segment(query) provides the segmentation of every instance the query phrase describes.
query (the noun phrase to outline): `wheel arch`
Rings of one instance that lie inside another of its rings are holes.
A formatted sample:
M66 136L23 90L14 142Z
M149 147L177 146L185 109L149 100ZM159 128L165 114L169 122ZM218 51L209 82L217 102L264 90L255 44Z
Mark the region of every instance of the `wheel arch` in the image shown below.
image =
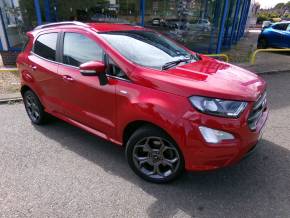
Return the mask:
M30 90L31 91L37 96L41 104L44 106L43 101L39 94L32 88L31 87L31 86L25 84L23 85L22 85L20 89L20 94L21 92L22 97L24 97L24 94L25 92Z
M29 90L35 93L32 89L30 89L32 88L27 85L23 85L23 87L22 85L20 91L23 98L25 92Z
M127 146L126 145L128 141L132 135L136 130L141 128L145 126L150 126L154 128L157 128L164 132L166 134L177 144L176 141L165 129L158 125L148 121L144 120L134 120L136 121L129 122L125 127L123 130L122 138L123 146Z

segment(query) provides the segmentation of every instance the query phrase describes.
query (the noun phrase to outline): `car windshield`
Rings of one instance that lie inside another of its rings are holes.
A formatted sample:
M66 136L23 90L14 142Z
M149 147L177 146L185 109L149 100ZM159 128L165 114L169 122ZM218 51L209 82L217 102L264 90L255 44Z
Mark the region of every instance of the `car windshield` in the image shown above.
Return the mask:
M169 63L176 63L176 65L181 63L185 60L195 61L194 56L186 50L160 34L150 31L143 31L134 30L130 31L119 31L100 33L100 36L104 39L115 49L121 54L129 60L139 65L152 68L159 69L165 69L164 66Z

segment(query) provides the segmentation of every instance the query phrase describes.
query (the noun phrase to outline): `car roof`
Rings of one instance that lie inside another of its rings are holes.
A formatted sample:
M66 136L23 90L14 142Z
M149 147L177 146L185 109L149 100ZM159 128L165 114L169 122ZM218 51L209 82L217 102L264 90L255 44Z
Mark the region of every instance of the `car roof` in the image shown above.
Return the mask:
M284 21L280 22L274 23L272 25L285 24L290 24L290 21Z
M60 22L50 23L38 26L32 31L30 32L32 35L36 34L41 31L49 30L53 29L72 28L88 28L92 29L97 32L102 32L121 31L139 30L143 30L146 29L140 26L127 24L109 23L85 23L74 21L68 21L66 22Z
M88 23L89 26L98 32L102 32L119 31L125 31L136 30L140 30L144 29L144 28L140 26L127 24L109 23Z

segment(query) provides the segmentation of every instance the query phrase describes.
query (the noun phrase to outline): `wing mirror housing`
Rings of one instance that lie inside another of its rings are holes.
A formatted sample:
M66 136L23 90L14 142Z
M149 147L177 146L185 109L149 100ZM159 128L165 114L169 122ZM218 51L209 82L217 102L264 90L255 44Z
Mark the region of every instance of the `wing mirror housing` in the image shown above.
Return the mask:
M105 64L103 62L99 61L91 61L80 65L80 73L84 76L98 76L100 83L100 85L106 85L108 82L108 80L105 72L106 68Z

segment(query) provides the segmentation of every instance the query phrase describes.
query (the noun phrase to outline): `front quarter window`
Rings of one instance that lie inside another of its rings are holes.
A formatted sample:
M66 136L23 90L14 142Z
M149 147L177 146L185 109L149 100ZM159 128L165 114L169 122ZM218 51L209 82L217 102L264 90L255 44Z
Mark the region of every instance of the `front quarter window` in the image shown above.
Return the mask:
M104 39L115 49L126 58L131 61L139 65L143 66L157 69L161 69L167 63L185 59L189 59L192 55L187 51L170 40L159 34L154 32L148 31L137 31L124 31L112 32L100 33L100 36Z

